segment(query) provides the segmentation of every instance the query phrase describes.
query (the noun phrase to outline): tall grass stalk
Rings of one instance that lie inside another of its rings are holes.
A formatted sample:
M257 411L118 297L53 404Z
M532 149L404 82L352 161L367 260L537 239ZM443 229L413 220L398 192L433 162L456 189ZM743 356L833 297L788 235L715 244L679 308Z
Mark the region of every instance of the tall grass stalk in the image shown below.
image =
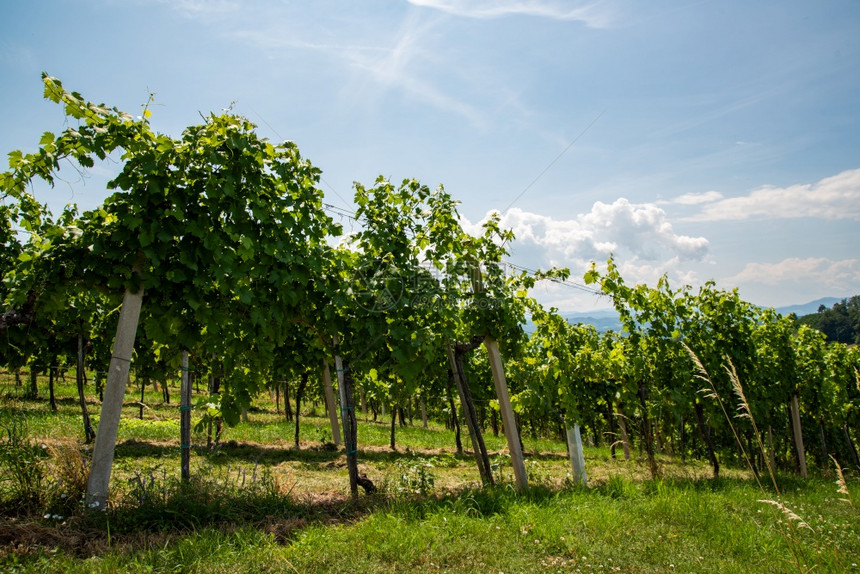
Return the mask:
M837 475L836 483L838 487L837 493L847 496L846 497L839 500L846 502L853 508L854 504L843 473L843 470L836 459L830 454L831 461L832 459L836 467Z
M779 487L777 483L775 469L773 466L773 457L767 456L767 452L761 439L761 435L751 411L749 403L746 398L743 388L734 366L729 359L728 366L724 367L729 375L733 389L739 400L738 411L740 412L739 417L748 419L752 425L756 441L764 460L775 491L780 495ZM738 435L735 431L734 425L730 425L735 435L736 439L743 450L743 446ZM751 470L754 470L750 458L744 450L745 457ZM754 472L757 482L759 476Z
M697 371L695 377L707 383L708 387L699 390L707 398L715 400L720 407L727 420L741 452L760 489L764 492L763 486L747 452L719 394L709 374L699 358L686 344L682 344L692 359ZM753 417L734 366L729 362L730 368L726 368L732 383L733 389L740 401L738 408L740 418L746 418L750 420L754 429L757 442L763 454L766 453ZM774 470L771 466L769 458L765 457L774 488L779 496L779 490L776 480Z
M729 376L733 390L739 401L736 418L748 419L752 425L758 446L766 462L768 470L776 495L776 500L762 499L757 501L771 506L784 517L785 521L777 521L781 525L785 525L780 529L787 546L793 557L794 564L800 572L806 572L810 569L804 568L804 549L802 545L792 533L793 529L804 528L814 531L807 521L803 519L785 504L776 479L775 471L762 443L756 423L736 370L730 359L726 358L728 365L724 367ZM685 343L684 345L698 371L695 376L708 384L709 388L700 390L705 396L716 400L725 415L740 450L762 493L767 494L751 461L750 454L746 451L731 417L729 415L712 379L699 358Z

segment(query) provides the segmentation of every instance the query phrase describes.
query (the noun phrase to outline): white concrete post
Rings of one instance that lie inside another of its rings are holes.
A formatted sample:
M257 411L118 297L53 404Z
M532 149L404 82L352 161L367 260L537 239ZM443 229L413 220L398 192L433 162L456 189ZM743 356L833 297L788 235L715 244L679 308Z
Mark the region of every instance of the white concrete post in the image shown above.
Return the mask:
M484 343L487 350L501 412L504 430L513 467L517 488L522 491L528 490L528 480L525 468L523 455L520 445L519 436L507 386L502 362L497 342L489 337L485 337Z
M126 288L121 309L104 393L104 397L93 452L93 457L85 501L87 508L101 510L106 508L110 478L115 450L118 427L120 421L126 386L129 377L130 365L143 297L142 286L136 294Z
M331 430L334 444L339 446L341 443L341 437L340 428L337 415L337 404L334 397L333 388L330 372L330 368L328 363L325 359L323 362L323 376L324 390L327 410L330 422Z
M573 428L567 427L567 436L573 480L575 484L581 484L587 487L587 479L580 428L578 424L574 424Z

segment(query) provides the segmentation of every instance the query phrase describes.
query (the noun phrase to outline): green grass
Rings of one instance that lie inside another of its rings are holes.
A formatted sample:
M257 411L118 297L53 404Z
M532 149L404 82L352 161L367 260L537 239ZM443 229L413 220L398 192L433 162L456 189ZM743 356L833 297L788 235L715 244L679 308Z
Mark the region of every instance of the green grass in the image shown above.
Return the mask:
M359 420L360 467L380 488L378 495L350 499L343 451L324 448L328 422L319 406L314 416L302 416L300 449L293 447L293 427L266 399L249 412L249 421L225 430L222 447L213 453L204 448L206 435L195 434L191 485L179 483L178 406L161 404L160 393L147 393L143 422L138 419L137 390L129 393L121 424L112 482L112 507L107 513L86 516L74 502L58 498L73 488L57 483L71 472L59 462L73 460L83 448L79 408L71 385L58 385L59 412L50 414L45 400L22 401L19 389L0 378L0 423L24 419L31 444L45 454L45 500L26 511L0 505L0 572L433 572L806 572L860 571L860 510L841 500L833 477L814 477L805 481L789 475L778 476L784 505L809 524L804 527L782 510L759 500L778 500L775 491L761 491L745 470L724 468L724 478L712 480L705 461L681 462L665 454L659 457L663 478L650 481L645 460L612 460L606 448L585 448L590 488L572 487L566 482L569 466L562 442L524 439L531 490L517 494L502 437L486 436L500 485L481 489L473 457L455 455L453 434L434 422L429 429L397 426L397 452L389 449L388 423ZM854 500L860 500L857 478L847 477ZM10 485L0 480L0 503L8 499Z
M761 495L745 480L698 483L664 481L649 485L617 482L600 488L553 491L538 488L522 496L505 487L411 501L379 501L363 514L343 520L304 514L246 526L203 527L183 535L116 535L109 547L103 537L98 558L77 555L71 551L46 548L6 557L4 567L24 572L56 571L75 572L153 571L214 572L258 571L265 572L409 572L442 570L456 572L798 572L789 539L795 538L801 551L797 561L820 572L854 571L860 552L857 512L832 498L825 502L831 489L828 482L814 481L791 504L816 509L816 530L784 528L779 514L754 501Z

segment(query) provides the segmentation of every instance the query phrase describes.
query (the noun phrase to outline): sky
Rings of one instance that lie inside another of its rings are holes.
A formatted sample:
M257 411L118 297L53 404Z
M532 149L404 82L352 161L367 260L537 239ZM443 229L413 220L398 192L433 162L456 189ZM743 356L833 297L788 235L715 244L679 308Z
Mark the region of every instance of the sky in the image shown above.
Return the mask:
M860 4L854 0L793 1L471 0L268 1L208 0L3 0L0 5L0 152L35 150L42 132L65 129L63 110L42 98L42 70L89 98L137 115L153 93L152 128L176 137L207 114L229 108L257 123L259 134L273 141L292 140L321 171L326 203L350 211L353 181L370 186L379 174L394 182L413 177L432 188L441 185L459 201L464 226L475 231L494 209L515 235L509 261L528 268L568 267L576 284L594 260L600 268L613 255L627 284L654 283L666 273L673 288L713 280L720 289L738 288L742 298L759 305L776 307L860 293ZM106 198L105 183L119 168L108 161L83 177L71 171L54 189L38 189L38 198L57 212L69 201L89 210ZM568 285L543 284L533 293L544 303L571 313L609 307L609 300ZM348 231L358 225L347 217L336 216Z

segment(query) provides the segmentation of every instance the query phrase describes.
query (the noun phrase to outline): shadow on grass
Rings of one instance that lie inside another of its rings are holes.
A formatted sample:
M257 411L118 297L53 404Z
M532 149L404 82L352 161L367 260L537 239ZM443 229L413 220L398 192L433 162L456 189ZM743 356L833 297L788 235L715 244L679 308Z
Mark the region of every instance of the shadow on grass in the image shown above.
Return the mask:
M308 464L324 464L336 461L345 456L345 449L331 445L306 445L299 449L292 446L269 446L264 444L239 442L230 440L212 449L202 446L192 447L195 453L206 458L213 465L231 464L238 461L271 465L289 461L295 461ZM408 449L393 451L386 448L359 448L358 457L360 462L392 464L404 459L429 462L438 461L439 457L448 457L459 462L469 463L474 460L470 452L459 455L449 451L429 452ZM147 441L136 439L128 439L116 445L115 459L135 459L145 457L159 458L177 455L179 451L178 445L169 443ZM541 455L542 460L556 458L551 455Z
M507 513L515 505L524 503L547 504L558 494L543 488L534 488L526 493L517 493L509 486L466 490L442 495L418 496L382 493L351 498L344 495L314 495L295 497L278 493L260 476L251 487L217 489L212 481L161 484L156 480L148 484L145 476L137 493L141 499L127 498L104 512L89 512L62 518L62 524L36 516L0 517L0 563L3 557L3 548L14 548L18 555L30 554L35 557L46 551L61 551L80 558L96 556L120 547L125 552L151 548L154 541L161 546L173 538L208 529L231 532L243 527L269 533L277 543L290 543L302 529L317 525L350 524L376 512L393 513L411 520L419 520L436 513L457 513L477 518Z
M257 471L240 485L228 474L201 474L185 484L175 479L138 475L130 492L104 512L90 512L64 518L62 525L35 516L9 519L0 515L0 559L3 547L25 549L35 555L48 549L57 548L79 557L97 556L117 547L132 551L166 544L171 538L206 529L229 533L243 527L270 534L276 542L288 544L305 528L319 525L350 524L377 512L393 514L410 521L419 521L435 515L458 515L476 519L514 514L525 505L544 507L603 503L607 499L645 499L653 497L677 497L686 492L725 492L755 490L756 484L749 480L730 478L693 480L669 478L643 482L618 476L595 488L568 485L558 488L536 485L525 492L517 492L511 483L481 488L467 488L424 496L387 490L371 495L361 495L355 498L335 493L293 495L264 470ZM300 451L264 448L250 445L237 445L233 450L249 458L267 456L273 452L306 462L331 461L343 453L308 449ZM398 457L429 460L430 455L384 452L367 454L388 460ZM158 445L124 444L125 449L154 449Z

